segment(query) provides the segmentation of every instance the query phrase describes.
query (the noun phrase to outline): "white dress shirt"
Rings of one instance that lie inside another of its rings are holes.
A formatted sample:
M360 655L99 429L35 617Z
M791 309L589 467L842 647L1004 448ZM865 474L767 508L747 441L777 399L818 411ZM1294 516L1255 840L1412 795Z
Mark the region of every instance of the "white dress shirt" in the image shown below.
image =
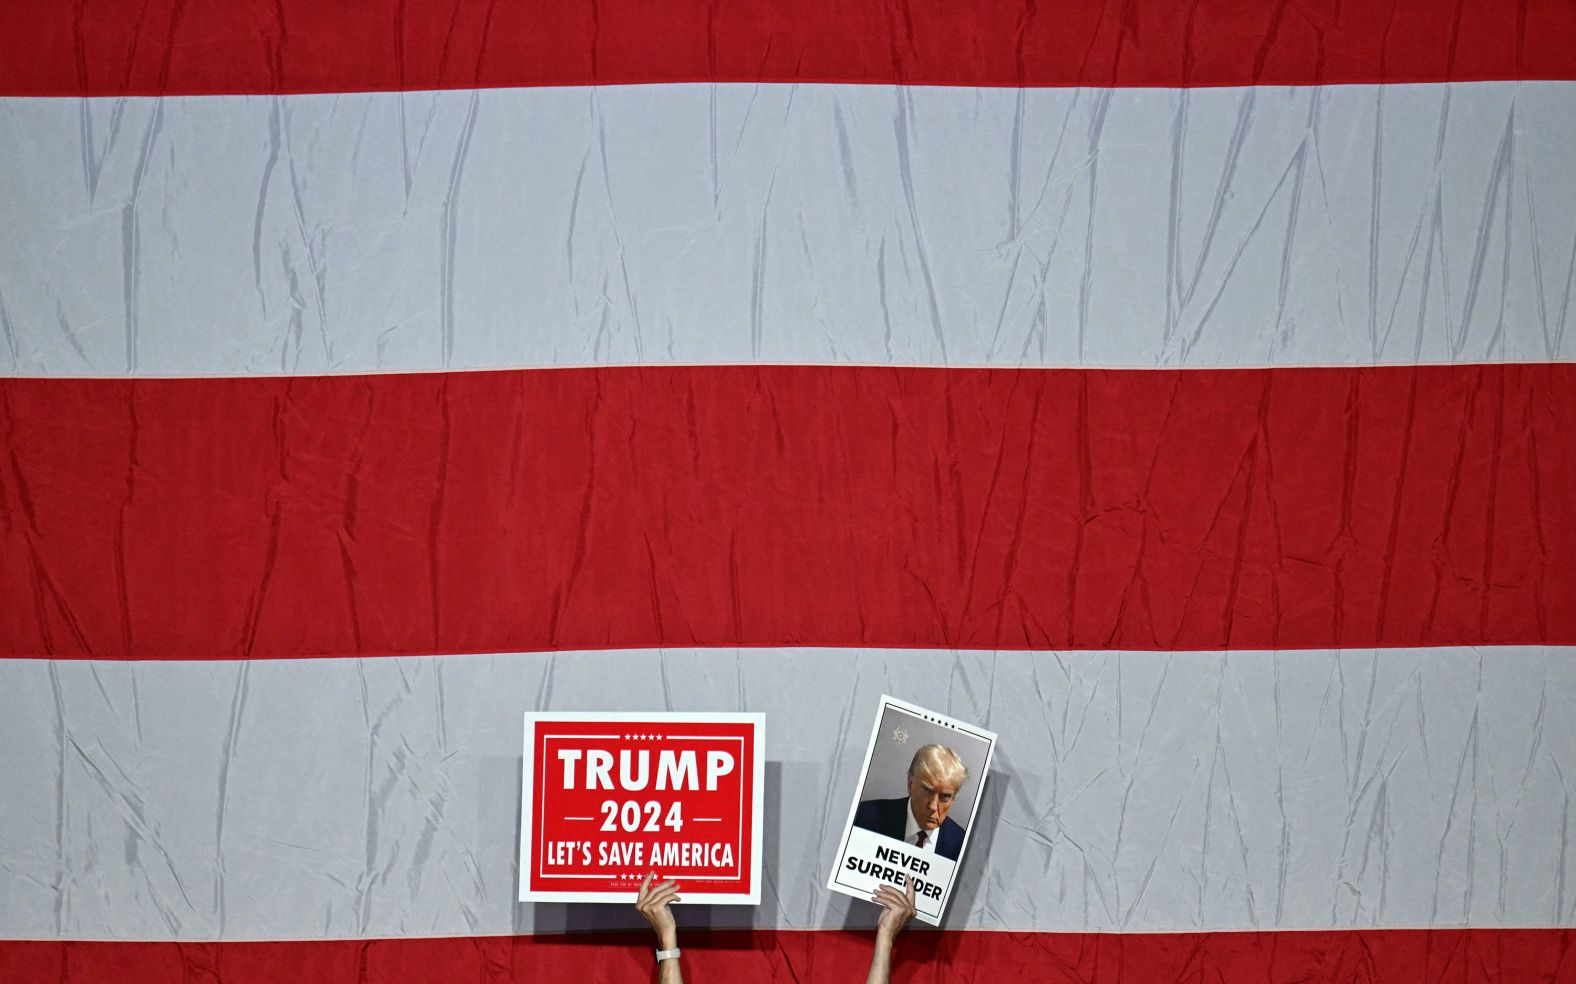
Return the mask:
M905 808L905 833L904 838L910 850L932 854L936 853L936 843L940 828L928 831L924 846L917 846L914 841L921 828L914 816L911 808Z

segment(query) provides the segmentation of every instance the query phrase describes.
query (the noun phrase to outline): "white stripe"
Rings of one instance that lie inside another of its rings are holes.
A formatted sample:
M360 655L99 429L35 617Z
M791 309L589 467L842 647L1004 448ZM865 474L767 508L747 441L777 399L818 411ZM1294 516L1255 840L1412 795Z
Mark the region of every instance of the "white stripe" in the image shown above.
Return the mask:
M642 363L789 363L1050 366L1216 366L1568 360L1576 202L1576 82L1513 82L1378 86L1088 90L726 84L323 95L0 100L0 372L15 375L224 375Z
M1560 926L1576 919L1576 864L1567 839L1576 750L1576 648L1196 653L1050 653L800 649L630 651L449 657L193 663L0 661L0 938L234 939L487 934L565 930L565 909L513 903L522 710L760 710L768 715L766 890L760 911L714 910L711 924L795 928L839 927L870 912L823 888L880 692L889 691L1000 732L1000 743L947 925L983 929L1126 931L1437 926ZM633 923L623 907L574 914L577 929Z

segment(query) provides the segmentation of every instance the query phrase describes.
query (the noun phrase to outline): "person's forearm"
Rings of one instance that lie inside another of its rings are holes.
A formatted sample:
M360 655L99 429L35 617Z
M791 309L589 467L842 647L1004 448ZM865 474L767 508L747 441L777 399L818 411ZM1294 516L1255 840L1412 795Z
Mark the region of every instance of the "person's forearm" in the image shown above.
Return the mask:
M892 939L878 934L868 974L866 984L889 984L892 946Z
M676 923L668 904L678 900L678 883L671 879L656 883L656 872L652 871L645 876L636 899L636 909L656 933L658 951L676 951L678 947ZM682 984L683 980L677 955L670 959L659 960L659 984Z
M659 984L683 984L679 958L660 961ZM658 932L658 947L663 950L678 949L676 927Z

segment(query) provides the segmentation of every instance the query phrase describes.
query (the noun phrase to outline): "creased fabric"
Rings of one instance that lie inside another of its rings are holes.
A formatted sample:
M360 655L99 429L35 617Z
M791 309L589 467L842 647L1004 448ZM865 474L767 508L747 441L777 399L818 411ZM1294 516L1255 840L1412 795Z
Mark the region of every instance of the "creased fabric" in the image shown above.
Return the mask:
M194 659L704 645L1191 649L1576 643L1576 515L1565 492L1576 484L1576 365L1227 371L1076 371L761 367L645 368L220 380L17 380L0 382L0 432L9 523L0 533L0 653L15 656Z
M982 984L1021 977L1067 984L1175 984L1179 982L1252 981L1273 984L1338 984L1403 980L1423 984L1502 984L1506 982L1567 982L1576 974L1571 930L1512 930L1354 931L1230 934L1070 934L940 933L913 931L901 938L894 960L894 979L930 984ZM326 984L392 984L476 979L494 983L567 980L614 984L647 979L653 972L648 934L581 934L532 937L205 944L87 942L0 944L0 973L18 984L62 984L106 980L145 984L174 980L200 980L226 984L269 984L284 980L309 980ZM842 980L861 973L869 958L869 935L854 932L712 931L684 929L685 979L700 984Z
M521 709L755 711L768 715L763 905L710 908L709 925L802 931L868 923L874 907L826 891L825 880L864 756L870 706L890 692L997 731L1001 739L944 928L1025 932L1125 932L1443 927L1562 927L1576 920L1576 855L1569 850L1569 764L1576 751L1576 661L1569 646L1272 652L1069 652L801 649L692 649L251 662L0 662L0 776L11 795L0 840L0 926L7 937L178 940L490 935L641 926L632 907L516 904Z
M1443 5L1433 0L1305 0L1298 4L1206 0L1180 6L1170 0L1032 5L1000 0L795 0L740 0L719 6L675 0L606 0L593 4L499 4L478 0L373 0L343 5L287 0L256 6L201 0L152 0L134 7L63 5L46 0L11 0L0 13L0 37L11 39L0 65L0 90L32 95L82 95L393 90L688 81L837 82L973 85L1213 86L1576 77L1576 58L1568 41L1576 29L1576 12L1564 0L1463 0Z
M893 693L1002 734L944 931L903 938L899 982L1576 981L1570 839L1576 685L1576 371L1569 331L1576 270L1576 7L1566 0L1022 3L982 0L501 3L473 1L0 3L0 980L25 984L629 980L652 973L631 909L515 903L520 717L528 709L739 709L768 715L765 905L681 912L691 981L843 981L865 962L873 907L821 889L876 694Z
M982 89L837 85L672 85L337 95L0 100L0 211L9 223L0 250L5 335L0 372L34 376L255 375L618 364L824 364L1173 367L1343 365L1572 360L1569 320L1576 220L1568 163L1576 157L1576 82L1503 82L1429 85L1203 89Z

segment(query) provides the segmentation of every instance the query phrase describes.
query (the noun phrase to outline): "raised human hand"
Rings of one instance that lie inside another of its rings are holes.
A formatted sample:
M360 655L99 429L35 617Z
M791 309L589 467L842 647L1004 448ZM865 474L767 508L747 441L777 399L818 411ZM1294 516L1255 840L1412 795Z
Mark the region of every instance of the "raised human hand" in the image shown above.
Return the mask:
M678 893L680 886L672 879L653 884L656 875L654 871L648 873L642 881L636 900L636 908L657 933L660 949L670 949L676 947L676 922L668 904L679 899Z
M905 892L900 892L891 885L878 886L871 900L884 907L877 926L877 937L891 941L915 913L915 897L913 883L910 879Z

